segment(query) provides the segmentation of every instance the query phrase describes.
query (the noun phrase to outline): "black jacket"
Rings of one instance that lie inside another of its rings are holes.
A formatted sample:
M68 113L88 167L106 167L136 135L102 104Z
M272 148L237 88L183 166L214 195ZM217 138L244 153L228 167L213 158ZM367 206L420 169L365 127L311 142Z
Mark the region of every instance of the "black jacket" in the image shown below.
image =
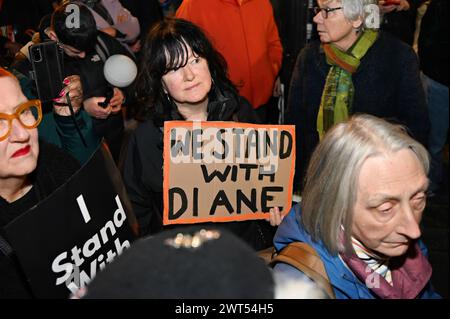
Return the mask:
M365 113L399 122L407 126L413 137L424 144L427 140L429 123L424 92L420 79L418 59L412 48L388 34L381 32L378 39L362 59L360 67L352 78L355 90L354 101L350 114ZM294 188L299 188L311 154L318 142L318 135L316 125L321 98L330 66L326 62L326 58L321 46L320 42L313 42L303 49L298 57L291 81L288 102L288 122L296 126L297 155L296 160L296 175Z
M155 125L151 118L138 126L131 136L129 142L123 168L123 177L133 209L139 223L141 236L155 233L163 230L162 220L163 200L163 128ZM249 103L243 99L237 102L234 98L222 97L208 104L208 109L215 110L214 114L209 113L208 120L234 121L256 123L260 122ZM243 222L232 222L221 225L233 232L250 244L256 250L262 249L271 246L274 230L266 221L247 221ZM232 113L228 110L238 110Z
M12 203L9 203L0 196L0 236L5 240L3 236L3 228L13 220L27 211L39 202L48 196L61 185L65 183L76 171L80 166L77 161L53 145L40 141L40 151L36 170L32 173L33 183L33 188L26 195ZM2 242L6 247L0 250L0 299L9 298L33 298L32 294L24 279L23 275L16 259L14 252L6 256L1 252L6 249L11 249L6 242Z
M103 68L106 60L111 56L117 54L126 55L134 60L129 51L118 41L107 34L102 32L98 32L97 41L95 51L87 53L85 58L81 59L68 57L66 54L64 64L66 76L75 74L79 75L82 83L83 91L83 95L85 100L91 97L101 97L106 96L108 92L112 92L112 87L108 83L104 75ZM119 158L123 135L124 128L122 111L116 114L112 114L106 119L93 119L94 128L97 135L105 138L114 159L117 162ZM132 97L129 87L121 89L125 96L128 103Z
M448 86L449 74L448 70L449 66L449 0L432 0L422 20L421 26L421 30L419 38L419 54L422 71L429 77L442 84Z
M414 35L416 28L416 21L418 8L427 0L408 0L410 7L408 10L397 11L393 11L384 15L383 20L381 26L381 30L388 32L404 42L412 46L414 42Z

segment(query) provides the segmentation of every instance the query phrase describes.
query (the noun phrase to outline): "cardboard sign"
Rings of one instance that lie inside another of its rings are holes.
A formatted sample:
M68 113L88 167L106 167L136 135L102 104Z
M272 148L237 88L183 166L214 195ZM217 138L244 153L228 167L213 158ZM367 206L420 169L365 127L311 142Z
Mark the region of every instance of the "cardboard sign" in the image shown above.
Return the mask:
M15 251L24 273L27 278L34 296L38 298L67 298L71 293L84 286L101 270L125 249L129 247L135 237L130 226L136 223L121 177L109 153L103 146L99 148L90 160L72 178L44 200L8 225L5 229L7 240Z
M292 197L292 188L295 164L295 131L293 126L283 125L258 125L230 122L205 122L171 121L164 124L164 204L163 221L164 225L215 222L240 221L266 218L271 207L279 206L286 214L290 209Z

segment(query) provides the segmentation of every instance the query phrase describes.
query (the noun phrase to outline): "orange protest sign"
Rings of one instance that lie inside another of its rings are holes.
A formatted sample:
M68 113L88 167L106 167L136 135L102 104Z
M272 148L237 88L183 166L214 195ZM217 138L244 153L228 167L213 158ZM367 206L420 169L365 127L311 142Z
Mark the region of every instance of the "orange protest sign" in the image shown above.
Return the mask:
M285 214L290 210L293 189L292 187L295 168L295 130L293 126L285 125L260 125L230 122L208 122L166 121L164 127L164 177L163 198L164 202L163 221L164 225L175 224L186 224L208 222L224 222L249 220L266 218L270 208L278 206Z

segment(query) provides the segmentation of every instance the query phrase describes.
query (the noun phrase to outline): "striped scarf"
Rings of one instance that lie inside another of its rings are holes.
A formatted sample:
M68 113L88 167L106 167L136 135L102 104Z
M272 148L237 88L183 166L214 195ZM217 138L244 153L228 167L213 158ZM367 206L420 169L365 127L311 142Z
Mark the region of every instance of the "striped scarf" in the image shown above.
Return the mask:
M404 255L387 259L380 258L380 256L374 257L373 252L365 258L362 254L353 255L339 254L346 265L367 288L378 297L384 299L411 299L420 297L422 291L428 284L430 280L432 272L432 268L427 259L422 253L421 249L417 243L411 243L410 247ZM355 248L355 241L352 240L353 247ZM369 251L364 249L366 254ZM359 251L359 248L354 249Z
M361 62L361 60L370 48L375 42L378 36L378 32L374 30L365 30L352 47L346 53L332 44L323 44L323 48L326 55L327 62L331 67L326 79L317 120L317 130L321 139L327 130L335 124L346 120L353 104L354 88L352 80L352 74L356 72Z
M353 237L351 239L353 248L358 258L365 262L373 271L377 273L381 276L392 286L392 275L388 265L389 263L389 257L382 257L376 254L376 253L365 248L363 244Z

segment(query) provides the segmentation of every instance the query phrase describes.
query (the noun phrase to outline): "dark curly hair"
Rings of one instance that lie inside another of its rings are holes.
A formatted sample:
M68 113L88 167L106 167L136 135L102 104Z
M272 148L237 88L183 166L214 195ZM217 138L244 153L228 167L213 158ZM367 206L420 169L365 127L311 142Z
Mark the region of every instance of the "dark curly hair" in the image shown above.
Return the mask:
M213 86L209 94L210 99L225 92L237 100L238 96L237 90L227 76L227 66L224 58L212 45L200 28L186 20L173 18L166 18L153 26L146 37L141 56L140 69L136 82L136 94L138 108L135 112L135 117L139 120L145 120L152 118L156 126L163 126L164 121L169 120L182 119L175 104L167 98L162 85L162 77L171 70L177 69L186 65L188 61L188 48L192 49L193 53L203 58L207 61L213 82ZM208 110L209 113L215 110Z

